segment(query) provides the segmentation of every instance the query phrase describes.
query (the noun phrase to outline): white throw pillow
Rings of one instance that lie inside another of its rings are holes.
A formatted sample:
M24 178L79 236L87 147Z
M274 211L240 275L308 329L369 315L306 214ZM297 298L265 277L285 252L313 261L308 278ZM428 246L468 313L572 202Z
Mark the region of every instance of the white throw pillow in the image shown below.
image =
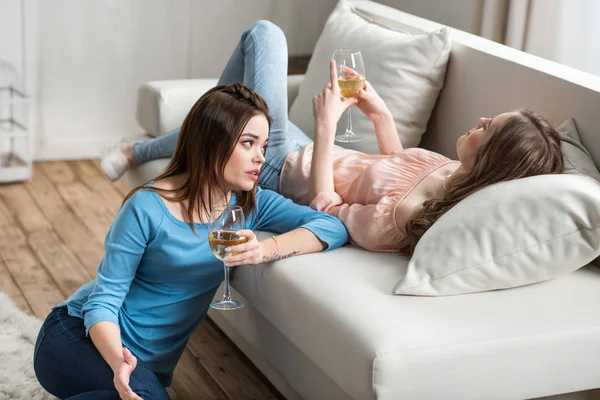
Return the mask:
M310 137L314 138L314 122L312 112L312 98L323 89L329 78L329 61L335 48L351 48L361 50L364 59L367 79L385 102L393 115L401 141L405 148L417 146L426 127L440 90L443 86L451 45L449 30L445 28L435 32L414 34L394 28L389 28L359 11L351 2L341 0L328 19L322 33L319 38L297 97L292 106L289 113L290 120ZM353 106L352 117L355 132L365 135L365 139L358 143L341 144L345 147L373 154L379 154L372 122ZM347 119L345 114L338 125L338 133L344 133Z
M600 183L587 176L564 174L535 176L497 184L483 189L466 198L441 217L424 235L417 245L408 266L407 274L393 289L393 294L424 295L431 296L452 295L509 288L549 280L575 270L589 263L600 254Z

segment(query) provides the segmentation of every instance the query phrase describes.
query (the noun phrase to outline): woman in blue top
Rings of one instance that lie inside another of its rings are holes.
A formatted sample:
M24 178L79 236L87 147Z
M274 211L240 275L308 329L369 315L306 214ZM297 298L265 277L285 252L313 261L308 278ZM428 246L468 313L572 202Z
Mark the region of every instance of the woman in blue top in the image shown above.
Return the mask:
M164 387L170 385L174 369L190 336L206 314L210 302L223 279L222 263L212 255L208 242L207 222L211 207L223 204L239 204L247 216L247 229L241 232L249 241L230 249L238 254L228 259L228 265L256 264L292 256L336 248L347 242L349 234L338 219L305 206L300 206L274 192L257 187L258 174L265 163L265 150L268 140L276 148L286 133L287 112L282 120L280 110L273 106L271 123L265 100L251 89L233 81L244 81L268 98L273 81L269 82L269 65L254 64L256 49L246 33L223 74L220 84L199 99L184 120L173 157L165 173L143 186L136 188L127 196L106 237L105 252L96 279L84 285L68 299L50 312L40 331L34 352L34 367L38 380L47 391L60 398L81 399L169 399ZM281 234L275 239L258 241L252 230L266 230Z

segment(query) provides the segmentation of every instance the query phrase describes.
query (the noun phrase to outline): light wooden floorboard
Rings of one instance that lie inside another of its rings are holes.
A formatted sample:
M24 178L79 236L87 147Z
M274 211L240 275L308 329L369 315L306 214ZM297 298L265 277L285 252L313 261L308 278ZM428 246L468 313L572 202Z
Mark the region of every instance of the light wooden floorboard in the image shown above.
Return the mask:
M278 398L261 381L257 375L256 370L242 360L239 355L239 351L227 340L223 340L223 335L212 322L206 322L200 325L189 341L188 347L191 352L200 362L214 380L220 384L229 397L241 400L266 400Z
M77 161L72 163L76 175L82 183L88 187L94 194L98 195L99 200L103 202L109 210L117 210L120 208L123 198L122 193L89 161Z
M194 356L187 347L182 355L176 368L172 385L176 392L178 397L183 397L191 399L229 399L218 383L214 381L203 366Z
M119 180L115 182L112 182L112 184L117 191L122 194L122 198L123 198L132 190L121 180ZM101 161L99 160L89 160L90 163L97 169L98 173L104 176L104 175L101 169Z
M80 263L70 249L60 239L53 230L52 226L23 185L12 185L3 189L0 195L6 204L14 213L14 217L18 222L26 236L30 248L63 293L68 294L72 293L83 284L90 280L92 276L85 270L81 268Z
M71 251L77 258L87 272L89 276L95 277L97 269L103 255L103 247L102 242L97 240L93 237L92 233L87 227L75 214L73 210L63 199L58 192L56 186L45 176L44 172L43 165L35 163L33 169L35 178L32 182L22 185L27 188L30 194L55 231L62 241Z
M33 312L26 299L21 292L17 284L10 273L3 260L0 259L0 291L7 294L13 301L20 310L30 315L33 315Z
M53 306L61 302L65 297L55 282L45 269L41 263L34 255L28 245L19 245L14 247L3 247L0 255L9 272L14 279L21 292L26 299L35 315L39 318L44 319L50 311Z

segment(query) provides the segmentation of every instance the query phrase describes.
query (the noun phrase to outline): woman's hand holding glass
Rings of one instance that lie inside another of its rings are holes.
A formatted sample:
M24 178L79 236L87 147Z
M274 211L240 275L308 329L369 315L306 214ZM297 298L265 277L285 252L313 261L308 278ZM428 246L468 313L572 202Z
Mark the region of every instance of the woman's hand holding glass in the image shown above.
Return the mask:
M337 77L340 90L340 95L344 98L356 98L361 87L363 87L366 75L366 71L361 51L350 49L340 49L333 52L332 58L340 69L337 72ZM347 107L347 112L348 116L346 129L344 133L335 137L335 141L346 143L360 142L365 137L355 134L352 126L351 107Z
M390 114L390 112L387 106L383 100L374 89L368 81L365 81L364 87L359 90L357 108L371 120L373 120L380 116Z
M210 216L211 220L208 238L210 247L213 254L223 262L224 268L224 291L222 299L210 304L211 307L220 310L234 310L243 307L243 303L237 301L232 299L230 291L230 283L229 281L230 269L228 262L229 257L237 255L231 249L241 244L244 244L248 239L248 230L245 229L245 217L242 207L235 205L233 206L217 206L212 209ZM246 235L241 235L242 232L246 232Z
M313 97L313 114L316 125L325 125L327 128L332 129L334 134L337 123L347 108L358 103L356 98L342 98L340 92L335 60L330 60L330 80L322 92Z
M242 265L255 265L262 262L264 255L263 245L257 240L256 236L252 230L241 230L236 232L238 236L247 237L246 242L238 245L231 246L225 250L229 255L224 261L228 267L232 267Z
M263 257L263 249L252 230L245 229L245 217L242 207L236 205L234 206L217 206L212 209L210 216L211 220L209 232L209 244L214 255L222 261L224 266L224 292L221 300L211 303L210 307L220 310L234 310L243 307L243 303L232 299L230 291L230 268L236 266L244 264L257 264L261 262Z
M357 101L356 105L359 110L371 120L385 114L389 114L390 112L387 106L383 100L368 81L364 79L364 85L360 88L356 97L358 101ZM360 76L358 73L349 67L345 66L340 66L341 71L348 76L354 76L352 75Z

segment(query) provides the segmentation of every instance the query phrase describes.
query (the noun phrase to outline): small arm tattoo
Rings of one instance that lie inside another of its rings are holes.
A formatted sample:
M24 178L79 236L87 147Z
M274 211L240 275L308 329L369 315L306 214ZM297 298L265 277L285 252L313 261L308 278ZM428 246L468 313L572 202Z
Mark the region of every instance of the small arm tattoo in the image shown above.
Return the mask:
M271 254L267 256L267 255L263 256L262 263L267 263L276 261L292 257L298 254L300 252L298 251L293 251L293 252L283 255L282 255L275 253L271 253Z

